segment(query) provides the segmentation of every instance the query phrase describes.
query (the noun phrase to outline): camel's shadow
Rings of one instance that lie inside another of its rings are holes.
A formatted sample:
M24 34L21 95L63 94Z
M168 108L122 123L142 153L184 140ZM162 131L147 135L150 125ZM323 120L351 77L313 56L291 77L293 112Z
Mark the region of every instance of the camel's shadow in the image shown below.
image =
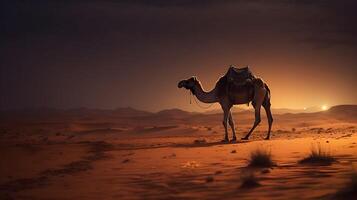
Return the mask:
M225 142L219 141L209 142L191 143L185 143L177 144L173 144L172 147L180 147L187 148L204 147L221 146L226 145L239 144L244 143L248 143L252 141L246 140L238 140L240 141L230 142Z
M218 141L210 142L206 142L194 143L196 142L190 143L170 143L154 145L134 146L123 146L118 145L113 149L120 150L129 150L148 149L154 149L171 147L174 148L189 148L206 147L221 146L226 145L230 145L248 143L252 141L243 140L239 140L241 141L231 142L224 142Z

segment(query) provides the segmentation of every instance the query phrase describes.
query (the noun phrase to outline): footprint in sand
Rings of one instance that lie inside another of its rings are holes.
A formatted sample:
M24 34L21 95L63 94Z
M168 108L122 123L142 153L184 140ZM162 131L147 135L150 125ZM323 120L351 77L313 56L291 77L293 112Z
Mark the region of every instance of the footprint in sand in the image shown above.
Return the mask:
M197 168L201 165L195 161L189 161L187 162L183 164L182 163L182 168L189 168L194 169L192 168Z

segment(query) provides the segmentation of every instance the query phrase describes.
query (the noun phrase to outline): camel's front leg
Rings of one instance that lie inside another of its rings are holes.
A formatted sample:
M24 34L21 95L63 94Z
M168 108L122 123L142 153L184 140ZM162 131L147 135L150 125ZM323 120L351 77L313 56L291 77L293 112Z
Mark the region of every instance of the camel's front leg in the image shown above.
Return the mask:
M232 140L230 141L236 141L235 127L234 122L232 117L232 113L230 111L229 113L229 124L232 130L233 136Z

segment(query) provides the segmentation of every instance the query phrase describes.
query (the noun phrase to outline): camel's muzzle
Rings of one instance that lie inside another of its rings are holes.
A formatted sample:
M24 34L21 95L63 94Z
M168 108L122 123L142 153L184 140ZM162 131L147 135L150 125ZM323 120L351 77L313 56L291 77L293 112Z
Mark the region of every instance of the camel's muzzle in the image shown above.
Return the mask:
M184 87L184 81L180 81L178 84L178 88L180 88Z

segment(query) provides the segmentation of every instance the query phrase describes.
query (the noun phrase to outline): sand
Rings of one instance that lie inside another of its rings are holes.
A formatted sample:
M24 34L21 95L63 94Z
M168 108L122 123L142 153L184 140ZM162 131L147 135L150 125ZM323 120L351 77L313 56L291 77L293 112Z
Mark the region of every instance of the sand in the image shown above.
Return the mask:
M76 114L76 116L58 115L43 118L39 117L27 118L16 117L1 121L0 155L2 160L0 164L0 199L334 199L336 192L344 188L356 167L357 159L357 117L353 113L347 117L330 113L296 114L287 114L275 115L272 137L269 141L263 140L267 127L265 116L262 123L253 134L249 141L239 141L235 143L221 143L223 132L220 114L207 114L175 113L137 115L129 117L113 115L96 114L88 117ZM337 160L329 165L318 165L300 164L299 160L303 159L311 152L311 148L318 145L330 153ZM268 168L247 168L251 151L261 148L271 153L275 166ZM254 121L252 113L244 112L234 115L238 137L244 136ZM254 176L259 184L255 187L241 187L245 176L250 174Z

